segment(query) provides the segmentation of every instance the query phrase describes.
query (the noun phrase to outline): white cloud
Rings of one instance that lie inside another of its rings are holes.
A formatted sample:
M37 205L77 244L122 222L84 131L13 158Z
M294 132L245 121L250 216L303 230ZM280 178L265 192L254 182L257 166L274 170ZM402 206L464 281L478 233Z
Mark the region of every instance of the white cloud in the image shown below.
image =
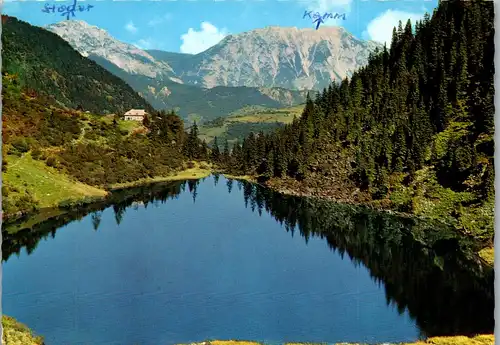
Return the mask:
M349 12L350 10L350 5L353 0L313 0L308 2L309 4L308 9L312 11L317 12L316 11L321 13L328 12L340 12L338 11Z
M160 49L162 45L160 43L149 37L147 38L143 38L132 44L134 45L140 49L144 50L151 49Z
M136 33L138 30L137 28L132 21L130 21L126 24L125 29L128 31L132 33Z
M221 41L227 34L227 30L225 29L220 30L209 22L201 22L201 31L197 31L190 27L186 33L180 36L183 42L180 48L181 53L195 54L199 53L211 47Z
M153 19L149 20L148 25L151 26L156 26L170 20L172 17L173 16L169 13L167 13L163 16L154 17Z
M414 13L389 9L368 23L366 30L363 33L363 38L377 41L382 43L386 42L388 48L391 44L393 28L398 26L399 21L401 20L404 28L409 18L414 26L416 20L420 20L423 18L425 11L421 13Z

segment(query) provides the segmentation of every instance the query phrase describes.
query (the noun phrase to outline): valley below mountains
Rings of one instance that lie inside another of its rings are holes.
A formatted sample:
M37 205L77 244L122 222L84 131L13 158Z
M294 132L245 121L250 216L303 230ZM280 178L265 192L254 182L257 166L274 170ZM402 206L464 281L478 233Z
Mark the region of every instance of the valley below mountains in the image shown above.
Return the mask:
M335 80L339 82L367 63L369 54L382 47L379 43L359 40L341 27L326 27L319 30L276 27L268 27L225 37L221 42L201 53L194 55L151 50L142 50L130 44L119 41L102 29L82 21L69 20L49 25L45 28L55 33L65 40L82 55L94 61L123 80L157 109L173 109L185 120L203 122L226 116L244 107L255 106L270 108L289 107L304 103L307 93L321 90Z

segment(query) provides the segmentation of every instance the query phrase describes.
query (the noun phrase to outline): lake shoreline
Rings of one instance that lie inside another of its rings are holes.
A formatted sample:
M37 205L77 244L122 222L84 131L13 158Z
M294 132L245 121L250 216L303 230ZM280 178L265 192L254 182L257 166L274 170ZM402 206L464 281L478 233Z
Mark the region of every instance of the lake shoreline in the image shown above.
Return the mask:
M438 345L494 345L494 334L483 334L481 335L477 335L473 337L459 336L430 337L427 340L411 342L388 343L386 342L376 344L378 345L425 345L429 344ZM212 340L200 342L183 344L175 344L178 345L267 345L263 342L259 342L238 340ZM342 342L340 343L331 343L285 342L280 345L369 345L365 343Z
M364 202L358 202L346 199L340 199L327 195L319 195L310 192L306 193L289 188L280 187L275 183L270 184L268 183L260 183L254 176L246 175L241 176L226 174L221 174L229 179L244 181L252 183L256 183L262 186L270 189L284 195L317 199L349 205L366 207L376 211L383 212L407 218L418 218L424 220L429 218L413 214L393 210L389 208L377 207L372 203Z
M300 191L289 186L285 183L281 183L283 179L274 178L262 183L258 181L256 176L248 175L236 175L226 174L222 172L212 172L221 174L226 178L240 181L244 181L260 185L270 189L283 195L309 198L350 205L358 207L363 207L378 212L382 212L404 218L410 218L419 219L425 221L438 221L448 226L455 226L441 219L436 219L431 217L405 212L397 211L393 209L388 205L384 206L381 202L371 201L366 202L347 199L340 199L325 193L319 195L316 193L309 191ZM494 245L491 243L481 249L478 253L479 257L489 266L494 267ZM469 236L471 235L460 231L461 236Z
M2 319L3 335L2 343L6 345L46 345L42 336L35 335L31 329L26 325L20 322L14 318L6 315L2 315Z
M180 170L171 175L161 176L124 183L110 185L100 189L106 193L102 196L96 196L77 198L68 201L62 200L50 207L44 207L32 212L13 214L6 216L2 213L2 223L7 224L16 223L22 219L26 219L34 217L40 217L36 221L32 222L32 226L62 214L67 213L69 209L97 203L103 203L108 199L113 191L123 190L146 186L164 182L169 182L187 180L196 180L205 178L211 175L219 174L228 179L240 181L244 181L259 185L284 195L316 199L359 207L363 207L374 211L386 213L400 217L407 218L415 218L423 220L436 220L432 218L405 212L396 211L388 207L384 207L379 203L357 201L346 199L339 199L333 196L324 193L320 195L310 191L301 191L290 187L285 184L280 183L279 179L272 179L263 183L258 181L256 176L248 175L236 175L226 174L223 170L203 162L193 162L190 168ZM494 261L494 251L492 245L487 245L477 252L479 256L488 266L493 267ZM453 226L453 225L438 219L445 225ZM469 236L468 234L460 233L464 236Z
M172 249L181 246L183 239L190 247L196 236L188 236L181 228L187 228L196 229L201 234L211 238L217 238L217 232L226 233L228 229L218 223L213 223L217 227L211 228L201 213L199 217L191 217L195 223L178 222L178 219L192 219L188 216L195 212L185 206L191 204L190 195L199 209L205 211L211 218L216 213L211 209L211 205L218 205L227 200L228 207L239 208L243 209L243 205L238 205L234 198L228 199L226 193L238 196L246 196L245 207L250 213L250 206L256 205L256 210L252 209L252 213L257 213L257 208L273 216L276 223L295 224L293 219L300 224L295 230L295 236L300 235L305 241L294 242L287 252L293 257L300 253L295 244L300 243L303 248L308 247L307 238L327 239L328 248L325 252L326 257L330 257L330 251L340 255L333 255L341 262L345 262L344 257L349 257L354 266L364 265L369 273L365 276L370 277L369 281L379 282L379 288L382 292L380 282L387 282L386 291L393 291L396 283L401 293L389 295L395 306L408 308L409 315L416 315L417 327L421 321L412 310L419 310L421 304L425 306L423 315L430 315L429 311L442 309L426 297L430 295L440 296L442 291L449 292L449 288L457 287L449 297L455 303L443 302L443 306L454 304L464 306L446 314L442 318L431 316L424 321L431 326L420 334L427 334L431 336L443 334L464 334L471 335L492 333L491 321L492 309L491 272L484 272L474 265L474 262L468 260L473 256L461 255L445 255L455 251L453 242L447 234L447 228L443 229L443 235L434 232L438 229L431 225L412 221L400 220L396 217L386 216L373 212L366 212L350 206L326 202L320 202L297 198L283 196L259 185L243 184L224 179L219 180L216 176L196 181L186 181L171 183L160 183L149 186L127 189L116 193L105 203L77 208L66 213L61 222L53 222L13 236L6 235L5 249L9 254L3 259L7 260L11 255L20 254L24 256L29 255L45 240L56 241L62 244L69 243L78 243L83 249L88 247L89 251L83 252L78 257L95 258L97 253L107 253L103 258L105 263L109 257L118 257L116 253L134 252L138 243L154 243L153 247L147 246L148 252L158 253L159 257L165 258L164 252L170 252L170 258L163 263L157 262L157 267L169 267L169 263L175 265L184 257L185 253L183 249L178 252ZM244 218L245 228L253 231L248 238L244 231L230 232L235 235L244 236L227 242L236 244L240 243L241 248L235 251L243 253L242 247L254 248L253 242L248 242L241 239L255 238L255 243L267 243L262 239L267 239L269 235L259 219L256 214L248 219L254 218L258 223L250 224ZM59 338L43 322L39 323L30 310L23 311L21 303L21 311L11 310L12 314L34 328L35 332L55 340ZM370 339L373 335L369 329L366 335L360 335L358 339L345 337L356 333L356 318L346 324L353 328L354 333L343 331L343 336L333 329L334 333L316 334L315 329L311 334L305 329L311 340L357 340ZM408 344L419 345L428 344L428 342L411 343L418 337L413 331L407 335L394 333L392 337L386 333L381 333L376 339L381 343L385 341L387 343L406 340ZM201 345L200 342L205 339L218 339L202 333L195 334L191 333L186 329L185 337L176 339L178 343L189 341ZM466 342L453 340L468 339L464 337L454 337L448 341L447 345L461 345L465 344L476 345L486 345L490 343L479 343L472 340ZM446 323L441 324L440 318L447 320L455 315L463 315L455 318L460 321L460 325L449 329ZM66 236L55 236L57 229L61 228L73 221L73 234L67 234L70 229L66 231ZM292 329L282 334L289 334L287 341L298 340L303 341L308 340ZM56 253L51 257L44 258L44 266L48 267L55 262L59 262L61 257L60 253ZM274 250L263 250L261 258L264 262L268 262L269 258L276 257ZM198 248L203 250L214 247L205 238L198 242ZM207 276L215 277L220 270L221 260L213 260L214 273ZM230 344L211 341L203 345L249 345L241 342ZM141 231L141 226L149 223L159 231ZM264 345L267 337L255 337L249 336L242 339L254 339ZM196 304L192 314L199 318L205 319L202 310L196 310ZM291 266L288 255L278 255L284 260L277 262ZM252 319L252 313L244 310L236 311L235 309L234 314L246 315ZM305 285L290 292L300 292L304 288L308 288L309 279L303 279ZM254 292L249 289L248 301L258 302L259 298L255 299ZM271 295L282 288L288 289L290 282L276 289L268 289ZM435 287L430 287L426 290L428 277L434 278ZM471 321L467 322L467 316L471 309L469 304L479 312L471 314ZM103 341L105 337L97 332L91 338ZM199 278L206 281L206 276L199 277L196 269L192 271L194 279ZM462 294L466 292L470 300L460 303ZM143 332L145 326L139 326L132 334L139 334ZM408 277L415 277L414 283L402 283ZM284 345L313 345L313 343L297 343L285 343ZM152 310L151 318L161 317L162 313L161 307L156 316ZM388 296L381 292L380 298L384 305ZM156 281L159 286L168 286L168 277L164 282ZM111 291L115 286L103 286L102 291ZM297 310L297 315L308 315L307 310ZM431 259L438 253L438 257L446 260L437 262ZM346 291L355 291L356 281L352 287L345 286ZM311 267L310 262L305 262L303 267L308 271ZM104 267L92 262L88 268ZM116 246L116 239L129 246ZM229 209L220 213L220 215L233 214ZM244 270L239 270L242 276L248 277L248 273ZM45 314L43 308L38 312L42 319ZM167 327L164 331L170 330L169 323L165 323L162 328ZM411 295L411 291L425 291L416 295ZM460 268L455 274L450 273L456 266ZM112 314L102 320L116 319ZM388 259L394 259L394 264L387 265ZM182 309L184 302L180 299L178 307ZM134 294L138 290L129 288L129 293ZM276 244L270 243L268 248L277 248ZM330 286L332 281L326 280L324 286ZM271 339L283 339L279 336L271 335ZM212 196L204 194L217 189ZM174 226L162 220L171 219ZM110 234L113 240L108 243L102 240L109 239ZM444 262L450 270L442 270ZM331 265L326 263L325 268L331 271ZM278 314L274 316L278 321L283 318ZM73 341L84 340L76 335ZM159 294L165 296L166 301L169 297L169 293ZM198 189L200 198L194 201ZM255 232L260 231L262 238L257 237ZM421 275L415 276L411 273L425 272ZM181 268L179 273L184 275L185 268ZM277 345L279 342L271 342L266 345ZM295 294L284 294L293 299ZM66 246L70 252L73 252L72 246ZM69 263L68 268L72 271L74 266ZM416 297L410 303L408 296ZM330 294L332 289L328 289L323 292ZM310 307L313 312L317 309L313 305ZM116 252L112 252L110 248L118 248ZM230 305L226 311L232 314ZM343 315L339 315L340 320L345 320ZM102 217L103 225L98 229ZM276 226L277 230L283 230L281 226ZM64 296L64 291L72 291L66 288L62 290ZM203 300L201 297L199 306L202 306ZM214 256L208 251L207 257ZM86 221L77 224L86 217ZM406 265L409 259L412 265ZM19 281L28 281L25 277ZM293 283L298 283L296 279L292 279ZM177 219L173 219L172 214L176 215ZM311 262L318 262L316 257ZM42 291L35 287L35 291L42 292ZM99 293L92 288L91 292ZM97 248L92 252L89 248ZM110 251L102 251L108 247ZM407 322L403 321L403 326L405 327ZM270 218L269 223L275 224ZM278 264L277 272L281 271ZM222 291L221 296L228 292ZM205 184L204 188L197 186ZM361 227L352 225L358 223ZM144 292L154 290L154 287ZM242 327L243 333L248 333ZM292 334L299 335L298 339ZM170 277L176 275L171 272ZM333 274L333 281L337 279ZM150 259L143 260L149 263ZM328 314L331 309L325 310ZM217 331L213 334L222 334ZM381 253L380 258L376 253ZM289 235L293 236L293 230ZM182 290L176 289L182 294ZM176 313L172 313L173 319ZM118 332L120 327L116 325ZM16 264L11 261L10 265ZM31 276L28 271L27 277ZM325 330L329 329L327 324ZM179 198L180 194L185 195ZM309 253L314 252L308 249ZM70 258L74 258L71 253ZM102 272L107 272L105 268ZM256 274L260 274L256 269ZM125 336L122 340L127 340ZM210 318L210 312L207 317ZM339 324L336 322L330 324ZM122 218L124 214L126 218Z
M29 327L13 318L5 315L2 316L3 336L3 343L6 345L14 345L20 343L17 341L22 340L24 345L46 345L42 336L35 335ZM472 337L458 336L434 337L428 338L427 340L408 343L380 343L386 345L425 345L429 344L438 345L448 345L452 344L459 345L494 345L494 334L484 334ZM184 344L175 344L178 345L264 345L266 343L249 341L229 340L213 340L200 342ZM282 345L327 345L328 343L283 342ZM335 345L367 345L364 343L349 343L344 342L340 343L332 343Z
M2 211L2 223L7 224L15 223L24 218L41 217L31 225L35 225L51 218L68 212L69 209L86 205L106 202L113 192L139 187L143 187L154 184L165 182L170 182L188 180L198 180L210 176L212 173L211 167L207 165L205 166L196 162L193 167L177 171L173 174L165 176L161 176L124 183L115 184L99 188L104 192L103 195L86 197L74 198L70 200L60 200L52 205L48 206L29 212L19 212L12 214L4 214ZM42 216L46 213L46 217Z
M100 187L105 194L101 196L96 196L75 198L71 200L60 200L52 206L41 208L31 212L20 213L8 215L2 214L2 222L6 224L16 223L24 218L39 217L32 225L39 223L61 214L66 213L68 209L91 204L105 202L113 191L131 189L137 187L144 187L150 185L164 182L188 180L196 180L204 178L214 174L219 174L229 179L240 181L245 181L263 186L284 195L300 197L304 197L357 206L406 218L415 218L425 220L434 220L432 218L405 212L396 211L390 208L375 204L372 202L364 202L349 200L339 199L325 193L319 195L313 192L307 192L294 189L280 183L275 179L270 180L263 183L258 181L256 176L246 175L233 175L224 173L222 169L203 163L193 162L189 168L178 171L171 175L161 176L129 182ZM493 246L486 246L480 250L479 255L484 262L490 266L493 266L494 260L494 255ZM444 224L451 225L446 222L440 221ZM463 233L464 237L469 235Z

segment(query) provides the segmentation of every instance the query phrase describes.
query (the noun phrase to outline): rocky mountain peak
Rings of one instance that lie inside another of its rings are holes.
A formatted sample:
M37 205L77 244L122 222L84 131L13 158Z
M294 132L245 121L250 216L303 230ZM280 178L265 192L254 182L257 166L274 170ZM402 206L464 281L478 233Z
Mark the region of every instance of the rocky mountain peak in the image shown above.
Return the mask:
M111 62L128 73L144 75L150 77L158 77L164 75L173 75L172 68L164 61L158 61L149 54L133 45L119 41L110 35L107 31L96 26L91 25L82 20L67 20L48 25L45 28L55 33L64 39L84 56L94 55L105 59Z
M342 27L334 26L325 26L318 28L306 28L270 26L227 36L217 44L201 53L194 55L142 50L133 45L119 41L104 30L80 20L69 20L47 26L47 29L53 31L67 41L83 55L103 58L128 73L163 79L167 78L175 82L207 88L220 86L277 87L298 90L319 90L334 82L350 76L354 71L367 63L369 54L382 45L377 43L358 39Z
M375 42L358 39L341 27L329 26L320 27L317 31L313 28L306 28L270 26L228 36L216 45L192 58L181 70L177 69L176 73L183 76L184 82L200 85L206 87L213 87L217 85L236 86L272 87L277 86L293 89L321 89L336 80L340 80L351 75L357 69L367 63L369 54L382 45Z

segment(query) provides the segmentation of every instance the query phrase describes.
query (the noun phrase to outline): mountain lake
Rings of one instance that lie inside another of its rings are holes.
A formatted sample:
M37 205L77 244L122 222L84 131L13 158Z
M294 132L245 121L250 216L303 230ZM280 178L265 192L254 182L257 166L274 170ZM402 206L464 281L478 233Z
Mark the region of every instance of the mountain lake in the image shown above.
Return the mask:
M36 225L33 229L9 233L9 225L3 232L3 313L16 318L44 337L47 345L162 345L196 342L211 339L243 339L275 344L287 342L358 342L373 343L412 341L429 336L462 334L493 333L494 323L493 270L482 265L472 251L473 246L444 225L372 211L364 208L305 198L285 196L260 186L213 175L202 180L166 183L117 192L113 203L85 206Z

